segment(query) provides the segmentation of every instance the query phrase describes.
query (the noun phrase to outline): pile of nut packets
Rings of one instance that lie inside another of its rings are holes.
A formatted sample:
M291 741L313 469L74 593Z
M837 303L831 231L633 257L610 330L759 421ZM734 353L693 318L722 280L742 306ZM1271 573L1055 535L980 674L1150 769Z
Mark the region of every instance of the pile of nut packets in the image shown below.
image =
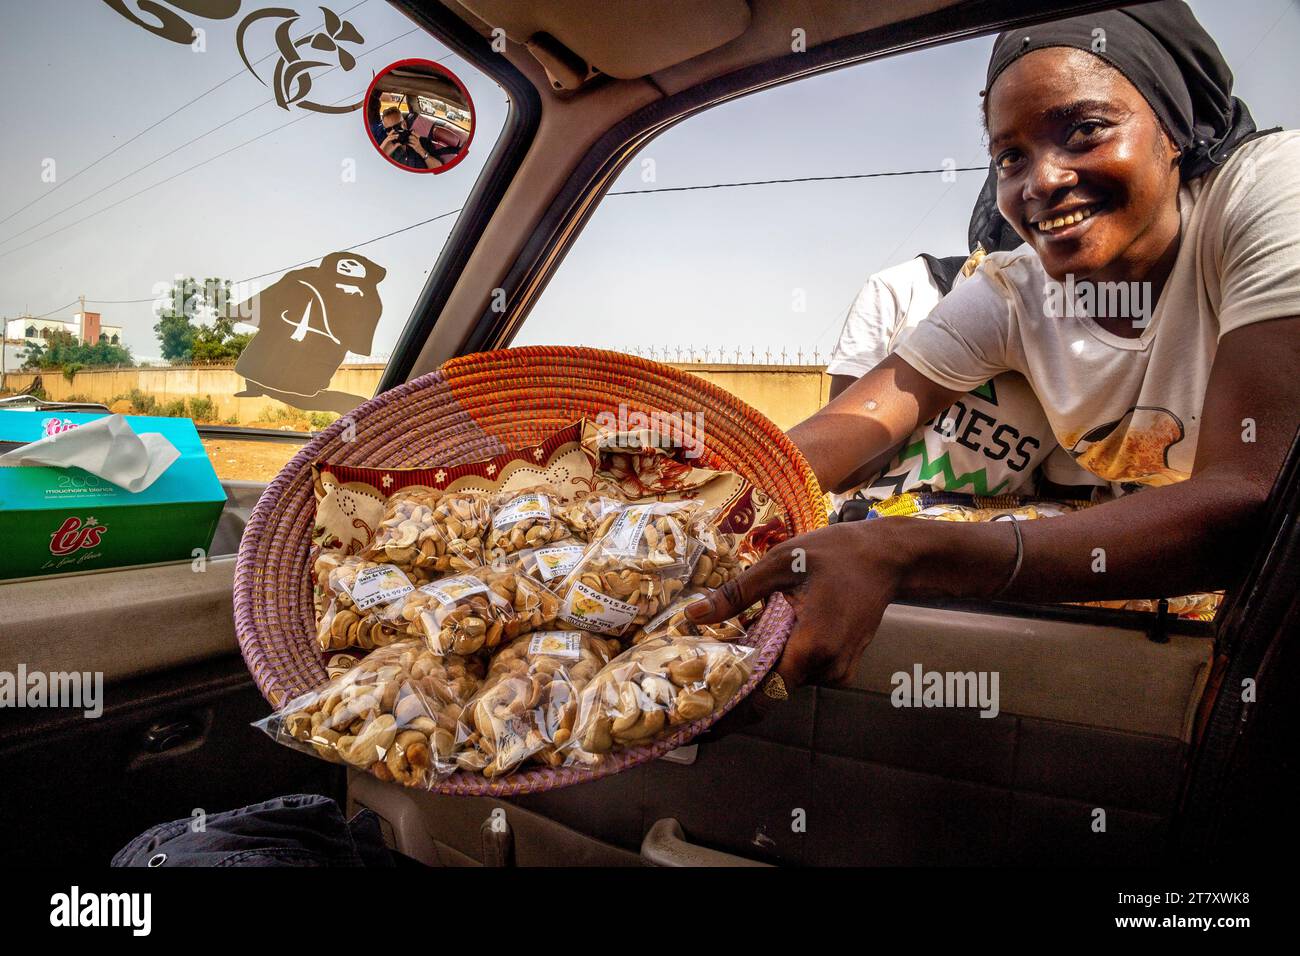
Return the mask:
M564 428L540 445L451 469L378 469L316 464L317 517L311 565L318 620L316 640L329 676L319 687L288 702L256 725L284 744L410 787L429 788L459 770L496 779L526 768L596 768L613 753L650 743L728 705L750 678L754 649L746 643L745 617L713 625L691 624L683 610L705 590L721 586L788 533L784 515L768 497L732 473L695 468L679 448L661 446L652 435L607 432L584 420Z

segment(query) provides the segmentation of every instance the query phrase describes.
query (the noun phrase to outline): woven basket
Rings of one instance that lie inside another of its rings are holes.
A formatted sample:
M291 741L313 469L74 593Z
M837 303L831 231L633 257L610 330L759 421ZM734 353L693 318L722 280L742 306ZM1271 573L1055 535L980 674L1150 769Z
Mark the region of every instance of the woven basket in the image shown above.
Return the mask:
M607 411L616 413L620 404L644 412L703 412L704 448L699 467L737 472L781 503L796 533L824 526L826 519L819 486L801 454L776 426L734 396L694 376L654 362L619 353L582 348L528 347L476 353L449 361L438 370L377 396L346 416L355 428L355 440L343 442L344 419L336 422L304 447L269 485L251 514L240 545L234 584L235 627L245 662L264 697L275 707L320 685L327 677L315 641L315 621L308 560L315 505L310 465L317 460L362 466L415 467L454 465L486 458L535 443L572 421ZM655 758L687 742L723 715L721 710L657 742L611 755L595 770L532 768L495 781L469 772L455 773L436 788L442 793L506 795L544 790L594 779ZM791 606L775 594L749 634L758 651L752 676L732 705L752 690L777 660L794 620Z

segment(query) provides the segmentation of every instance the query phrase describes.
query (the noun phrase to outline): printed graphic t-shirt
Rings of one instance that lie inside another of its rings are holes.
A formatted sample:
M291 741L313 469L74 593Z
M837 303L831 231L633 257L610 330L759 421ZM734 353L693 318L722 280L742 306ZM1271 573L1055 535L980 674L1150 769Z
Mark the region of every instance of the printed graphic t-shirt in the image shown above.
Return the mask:
M902 492L925 488L985 495L1030 491L1035 469L1042 463L1049 478L1061 484L1086 484L1095 479L1081 473L1068 458L1061 458L1045 415L1026 379L1017 372L1006 372L978 384L937 416L919 426L880 475L850 493L831 496L837 511L850 498L880 499ZM918 257L871 275L853 302L827 370L829 374L864 375L904 341L943 298L923 258ZM953 289L967 281L959 274Z
M1176 262L1139 338L1123 338L1106 331L1089 316L1100 313L1096 303L1062 293L1070 286L1052 282L1029 246L987 257L976 274L946 297L896 350L902 358L933 381L953 390L968 390L1009 369L1023 373L1039 399L1059 443L1082 467L1111 483L1114 493L1184 480L1191 475L1209 375L1221 336L1235 329L1272 318L1300 316L1300 131L1287 131L1261 137L1239 148L1222 167L1182 186L1178 197L1183 235Z

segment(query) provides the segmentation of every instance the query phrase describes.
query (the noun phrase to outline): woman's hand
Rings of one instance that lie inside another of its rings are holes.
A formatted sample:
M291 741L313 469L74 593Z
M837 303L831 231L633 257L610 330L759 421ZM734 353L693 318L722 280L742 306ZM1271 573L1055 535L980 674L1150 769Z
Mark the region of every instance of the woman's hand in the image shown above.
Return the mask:
M696 623L716 623L732 617L775 591L783 591L794 606L797 621L775 670L789 690L808 682L839 683L848 680L876 632L886 607L897 595L905 565L898 524L886 519L837 524L792 538L776 546L751 567L687 609L687 615Z

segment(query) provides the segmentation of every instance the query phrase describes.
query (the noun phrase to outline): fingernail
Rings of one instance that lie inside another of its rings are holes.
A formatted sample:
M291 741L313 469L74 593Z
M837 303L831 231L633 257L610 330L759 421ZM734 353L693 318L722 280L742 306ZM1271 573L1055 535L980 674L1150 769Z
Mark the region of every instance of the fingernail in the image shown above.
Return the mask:
M698 620L708 614L711 609L711 602L705 598L694 602L687 606L685 610L686 616L692 620Z

